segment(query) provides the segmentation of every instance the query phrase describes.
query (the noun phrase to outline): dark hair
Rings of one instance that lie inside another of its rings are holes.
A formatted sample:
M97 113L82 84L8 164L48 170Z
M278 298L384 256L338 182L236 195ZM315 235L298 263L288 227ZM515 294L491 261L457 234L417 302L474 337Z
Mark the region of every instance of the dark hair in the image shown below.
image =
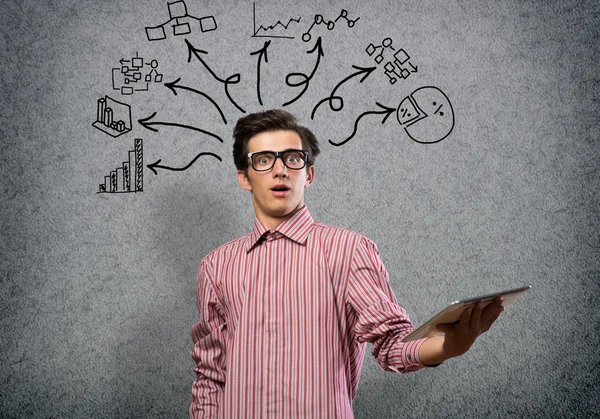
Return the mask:
M247 171L248 165L248 144L251 138L258 134L265 132L283 130L295 131L301 138L303 149L308 150L308 154L307 169L314 164L315 158L320 152L318 141L315 136L309 129L298 124L297 119L290 113L283 110L274 109L250 114L241 118L237 122L233 132L234 141L233 150L233 156L236 167L239 170Z

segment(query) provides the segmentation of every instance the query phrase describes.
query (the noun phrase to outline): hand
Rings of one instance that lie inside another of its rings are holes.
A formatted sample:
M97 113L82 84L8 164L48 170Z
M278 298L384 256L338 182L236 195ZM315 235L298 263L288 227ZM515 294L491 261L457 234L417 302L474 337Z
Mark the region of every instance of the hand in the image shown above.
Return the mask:
M458 322L451 324L441 324L436 327L445 333L443 348L444 355L448 358L459 356L467 352L478 337L489 329L505 308L502 306L503 298L499 297L490 304L484 308L482 302L469 307L464 310Z

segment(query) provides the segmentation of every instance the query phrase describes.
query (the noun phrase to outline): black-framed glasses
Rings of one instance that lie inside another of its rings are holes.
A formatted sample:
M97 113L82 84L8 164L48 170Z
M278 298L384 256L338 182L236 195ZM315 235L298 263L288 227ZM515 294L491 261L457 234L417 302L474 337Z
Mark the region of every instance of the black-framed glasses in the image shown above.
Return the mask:
M264 172L272 169L277 158L281 158L283 163L288 169L295 170L299 170L304 168L308 159L308 151L306 150L288 149L280 152L268 151L261 151L248 153L248 157L254 170L258 172Z

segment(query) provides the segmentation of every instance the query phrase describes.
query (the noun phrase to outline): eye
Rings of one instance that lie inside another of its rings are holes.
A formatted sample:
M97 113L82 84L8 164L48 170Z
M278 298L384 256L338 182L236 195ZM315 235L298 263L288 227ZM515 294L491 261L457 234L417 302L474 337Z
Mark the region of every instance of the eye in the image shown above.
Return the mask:
M257 159L258 164L262 165L266 165L270 163L272 159L271 156L267 155L259 155Z

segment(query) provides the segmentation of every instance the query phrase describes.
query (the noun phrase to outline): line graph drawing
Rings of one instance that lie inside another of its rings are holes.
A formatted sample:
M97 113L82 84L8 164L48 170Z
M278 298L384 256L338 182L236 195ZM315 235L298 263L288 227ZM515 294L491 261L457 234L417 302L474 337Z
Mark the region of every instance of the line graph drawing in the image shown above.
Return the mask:
M200 18L188 14L186 3L182 0L167 3L170 19L162 24L154 27L146 27L145 29L148 40L153 41L163 40L167 38L165 27L171 27L173 36L187 35L192 33L192 29L198 27L202 33L217 30L217 23L214 16L207 16Z
M256 3L253 3L253 33L252 37L278 38L289 39L294 39L294 36L284 35L272 35L267 33L267 32L276 30L280 30L282 32L288 30L288 27L293 23L299 23L301 19L301 16L296 19L290 18L286 24L282 23L280 19L273 25L266 26L260 25L257 29L256 24Z
M313 22L309 28L302 36L302 40L305 42L309 42L311 39L310 33L315 25L320 25L325 24L329 31L334 30L336 22L340 19L344 19L346 21L348 28L353 28L355 24L360 18L360 17L353 20L348 18L348 10L342 9L339 16L335 20L331 21L326 21L322 14L315 14Z

